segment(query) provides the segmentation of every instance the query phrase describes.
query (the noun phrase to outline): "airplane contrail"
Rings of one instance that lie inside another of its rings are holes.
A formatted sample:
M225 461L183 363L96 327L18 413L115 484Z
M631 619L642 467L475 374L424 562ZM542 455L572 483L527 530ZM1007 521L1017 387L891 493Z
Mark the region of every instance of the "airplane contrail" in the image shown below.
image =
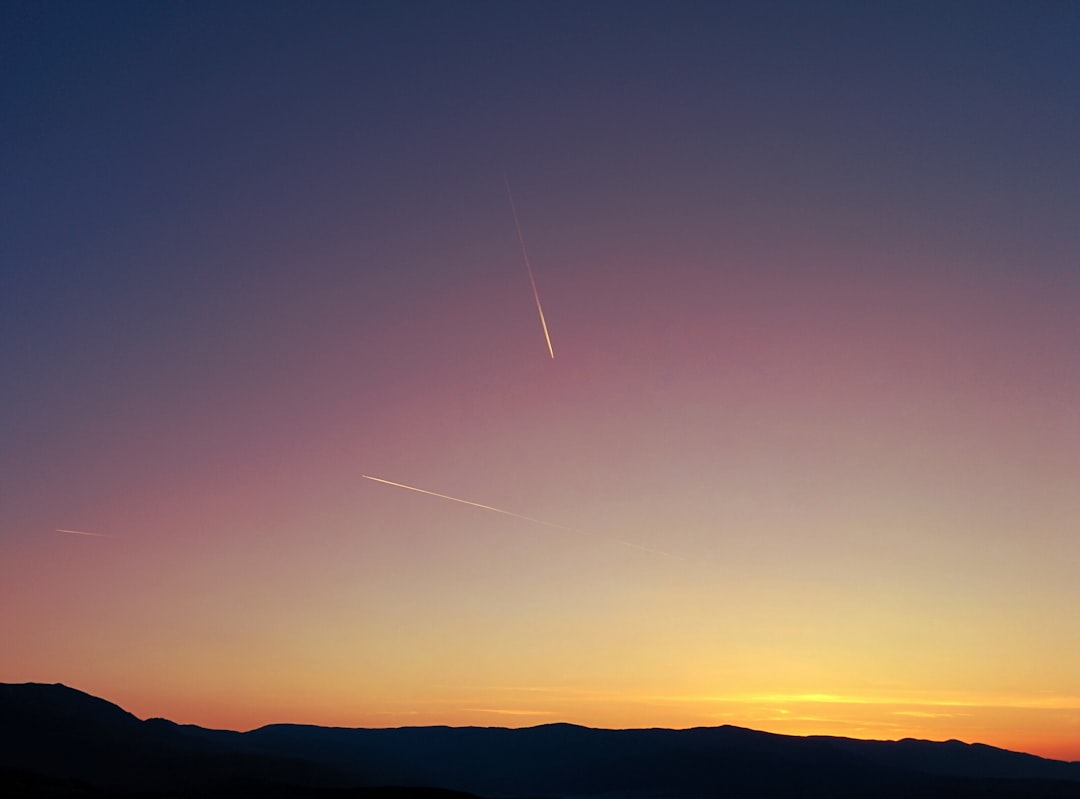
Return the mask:
M599 535L571 527L523 515L488 505L447 495L424 489L368 475L360 475L365 479L458 503L490 511L544 526L586 536L597 538L626 547L658 555L685 560L683 556L620 539Z
M97 537L111 537L106 534L68 529L55 528L56 532L78 535Z
M543 331L549 352L553 360L554 356L551 340L538 293L531 264L528 256L520 222L510 184L504 169L503 175L522 253L524 262L526 266Z

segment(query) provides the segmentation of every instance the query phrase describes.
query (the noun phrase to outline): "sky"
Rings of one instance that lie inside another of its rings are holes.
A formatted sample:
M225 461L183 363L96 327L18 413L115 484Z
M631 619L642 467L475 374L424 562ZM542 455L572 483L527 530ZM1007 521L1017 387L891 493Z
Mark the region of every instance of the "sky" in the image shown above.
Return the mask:
M736 725L782 733L961 739L1080 761L1080 147L1080 6L1069 2L811 3L3 2L0 7L0 682L64 682L145 716L238 730L279 722L378 727L423 724L522 726L561 721L605 727Z

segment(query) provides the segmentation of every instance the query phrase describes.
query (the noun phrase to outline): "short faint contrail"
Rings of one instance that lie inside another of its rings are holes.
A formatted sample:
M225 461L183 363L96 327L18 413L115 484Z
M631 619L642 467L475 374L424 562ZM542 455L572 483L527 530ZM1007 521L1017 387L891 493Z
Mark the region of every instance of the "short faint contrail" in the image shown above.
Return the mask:
M538 293L531 264L527 253L519 218L508 178L504 169L503 175L522 253L524 262L526 266L543 331L550 355L553 360L554 356L551 340Z
M55 532L59 532L69 534L97 537L111 537L106 534L76 530L55 528Z
M681 556L669 552L640 545L632 542L600 535L563 525L515 513L488 505L459 498L368 475L361 475L365 479L459 503L509 516L515 518L548 527L586 536L597 538L626 547L654 554L680 559L686 559Z

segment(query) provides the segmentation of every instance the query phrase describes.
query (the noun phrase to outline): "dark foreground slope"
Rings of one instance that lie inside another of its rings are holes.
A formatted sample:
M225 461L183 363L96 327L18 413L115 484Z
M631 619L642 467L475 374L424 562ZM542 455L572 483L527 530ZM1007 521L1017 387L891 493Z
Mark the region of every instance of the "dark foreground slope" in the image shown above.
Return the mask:
M372 784L330 766L287 755L265 754L245 745L239 733L217 733L160 719L142 721L113 704L62 685L0 684L0 797L163 797L242 797L404 799L469 799L446 791L362 788Z
M705 798L710 797L856 799L860 797L1024 797L1028 799L1080 797L1080 766L976 745L919 741L871 742L838 738L781 736L732 727L685 730L597 730L560 723L525 729L432 727L376 730L275 725L246 733L208 730L158 719L142 721L110 703L60 685L0 685L0 795L36 797L308 797L372 799L458 799L454 791L493 797Z

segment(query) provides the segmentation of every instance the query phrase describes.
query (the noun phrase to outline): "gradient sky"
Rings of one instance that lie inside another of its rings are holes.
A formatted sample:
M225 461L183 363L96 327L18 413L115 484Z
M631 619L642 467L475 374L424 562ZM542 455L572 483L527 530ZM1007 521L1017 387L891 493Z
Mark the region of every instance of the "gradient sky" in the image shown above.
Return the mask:
M0 16L0 682L63 682L148 715L237 730L280 720L361 727L430 724L522 726L556 720L617 727L735 724L784 733L967 739L1080 761L1080 5L1066 2L844 3L7 3ZM548 355L500 170L510 179L555 351ZM574 528L563 530L363 479L365 474Z

